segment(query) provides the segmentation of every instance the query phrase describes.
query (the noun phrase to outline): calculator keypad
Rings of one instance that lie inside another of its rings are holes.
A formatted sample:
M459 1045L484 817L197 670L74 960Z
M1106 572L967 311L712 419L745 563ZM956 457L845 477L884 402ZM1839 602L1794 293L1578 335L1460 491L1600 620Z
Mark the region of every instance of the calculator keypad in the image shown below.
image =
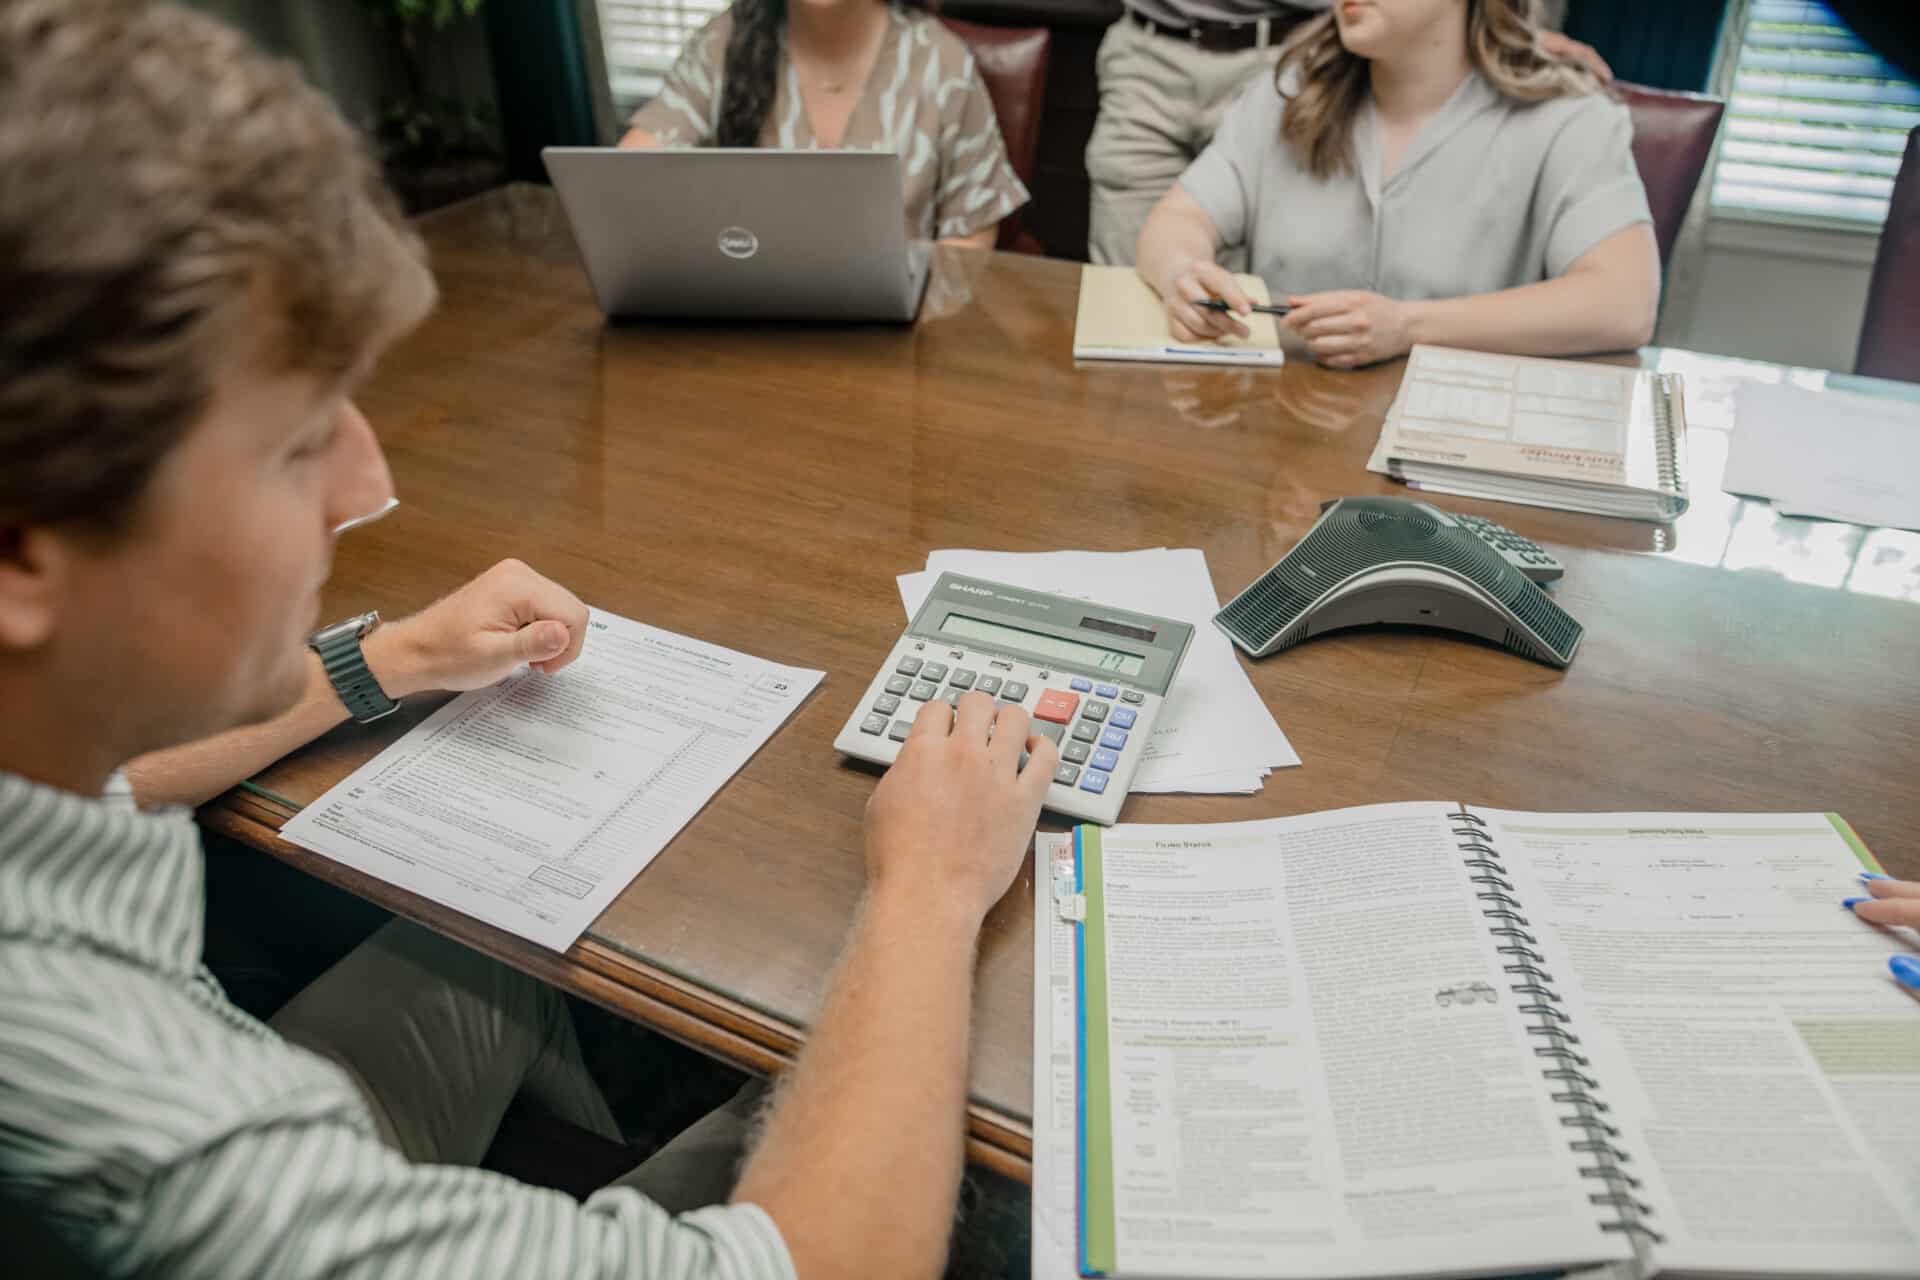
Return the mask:
M902 647L922 649L922 656L899 655L883 672L867 706L850 718L841 745L848 750L847 737L873 744L876 760L888 761L908 738L919 704L938 699L956 707L970 691L985 694L999 706L1020 706L1030 711L1029 732L1050 738L1060 749L1053 785L1083 798L1066 812L1113 821L1111 806L1126 788L1131 771L1139 762L1129 738L1148 708L1143 691L963 649L910 642Z

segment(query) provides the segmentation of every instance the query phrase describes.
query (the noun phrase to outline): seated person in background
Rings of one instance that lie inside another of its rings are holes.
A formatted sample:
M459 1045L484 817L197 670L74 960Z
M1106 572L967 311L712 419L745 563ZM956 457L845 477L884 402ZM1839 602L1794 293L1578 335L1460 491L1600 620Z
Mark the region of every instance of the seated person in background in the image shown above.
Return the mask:
M908 237L992 249L999 222L1027 202L1028 192L1012 170L987 88L965 43L926 11L926 0L738 0L691 37L658 96L635 113L622 147L697 146L885 150L901 156Z
M1138 270L1165 302L1174 334L1183 341L1241 334L1249 302L1215 258L1222 245L1247 244L1253 272L1295 308L1281 323L1326 366L1349 368L1395 357L1421 342L1544 356L1631 348L1650 341L1660 289L1658 254L1646 199L1631 153L1629 113L1601 93L1587 72L1546 59L1536 47L1529 0L1343 0L1330 15L1307 23L1281 58L1274 81L1256 83L1228 114L1212 144L1158 204L1139 238ZM1228 302L1231 314L1196 307L1209 298Z
M1334 0L1126 0L1123 16L1109 27L1096 58L1100 110L1085 153L1091 188L1088 255L1093 263L1133 265L1139 233L1154 206L1211 140L1223 114L1254 81L1271 77L1284 37L1302 23L1331 9ZM1604 82L1612 80L1611 68L1592 47L1547 27L1536 31L1540 49L1551 58L1579 62ZM1260 45L1262 21L1268 43Z
M614 1118L581 1061L566 1007L552 988L406 921L383 928L264 1024L233 1006L202 962L204 856L187 808L347 718L305 635L315 621L338 527L390 497L387 465L351 395L382 350L419 322L435 298L423 247L386 193L364 142L320 93L210 18L176 6L113 0L7 0L0 15L0 464L0 1211L25 1203L78 1262L101 1275L726 1278L938 1275L961 1177L974 949L983 917L1017 874L1058 754L1021 711L979 693L927 704L865 814L867 886L835 983L743 1169L736 1162L749 1117L730 1104L584 1203L474 1168L516 1091L611 1138ZM555 673L587 644L587 609L562 588L509 561L417 616L368 633L361 654L387 695L483 686L524 663Z

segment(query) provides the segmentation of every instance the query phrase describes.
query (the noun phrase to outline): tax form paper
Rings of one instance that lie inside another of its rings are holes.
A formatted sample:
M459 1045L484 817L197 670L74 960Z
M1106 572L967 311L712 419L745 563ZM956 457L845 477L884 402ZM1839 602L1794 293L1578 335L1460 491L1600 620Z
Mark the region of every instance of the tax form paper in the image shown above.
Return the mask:
M594 609L584 650L575 662L553 677L524 670L497 685L457 697L298 814L282 833L300 846L554 950L565 950L809 695L824 673L772 663Z

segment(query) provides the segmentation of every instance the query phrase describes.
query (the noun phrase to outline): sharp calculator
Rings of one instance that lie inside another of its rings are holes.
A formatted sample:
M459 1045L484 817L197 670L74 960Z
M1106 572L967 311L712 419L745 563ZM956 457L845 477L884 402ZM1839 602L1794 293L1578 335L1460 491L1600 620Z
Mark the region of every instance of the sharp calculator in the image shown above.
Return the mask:
M1062 815L1103 824L1115 823L1160 711L1193 635L1190 624L945 572L879 669L833 744L845 755L885 765L892 764L923 704L937 697L956 704L963 693L973 689L1028 710L1033 732L1047 735L1059 745L1062 760L1044 799L1046 807Z

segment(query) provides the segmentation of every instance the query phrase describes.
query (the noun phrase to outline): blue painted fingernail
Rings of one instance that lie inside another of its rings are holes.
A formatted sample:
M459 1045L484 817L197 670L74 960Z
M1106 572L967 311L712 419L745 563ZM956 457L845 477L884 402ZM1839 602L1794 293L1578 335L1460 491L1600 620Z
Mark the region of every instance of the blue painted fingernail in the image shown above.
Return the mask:
M1869 882L1877 880L1888 880L1893 878L1885 874L1866 872L1861 872L1859 878L1864 882Z
M1844 909L1853 910L1861 903L1873 901L1873 899L1866 897L1856 897L1845 899L1842 904Z
M1900 955L1889 958L1889 966L1892 974L1901 985L1914 990L1920 990L1920 960L1910 956Z

